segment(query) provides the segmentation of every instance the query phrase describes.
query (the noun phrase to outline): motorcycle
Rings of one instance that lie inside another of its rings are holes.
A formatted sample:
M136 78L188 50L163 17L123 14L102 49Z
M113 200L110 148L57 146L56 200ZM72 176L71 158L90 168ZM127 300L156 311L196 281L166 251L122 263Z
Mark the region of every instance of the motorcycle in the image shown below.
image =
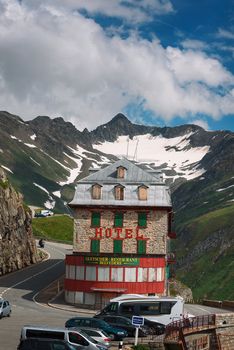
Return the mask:
M42 248L44 248L45 244L44 240L40 239L39 242L39 246Z

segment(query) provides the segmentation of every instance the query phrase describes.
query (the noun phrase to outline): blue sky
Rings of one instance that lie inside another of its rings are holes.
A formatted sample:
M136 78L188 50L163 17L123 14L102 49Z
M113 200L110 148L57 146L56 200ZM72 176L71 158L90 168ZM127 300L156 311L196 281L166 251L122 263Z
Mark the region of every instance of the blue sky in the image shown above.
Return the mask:
M117 112L122 112L133 122L163 126L171 126L194 122L208 130L225 129L234 131L234 90L233 85L234 63L234 25L233 0L59 0L20 0L0 0L0 109L20 115L24 120L33 119L36 115L62 116L80 129L87 127L91 129L110 120Z

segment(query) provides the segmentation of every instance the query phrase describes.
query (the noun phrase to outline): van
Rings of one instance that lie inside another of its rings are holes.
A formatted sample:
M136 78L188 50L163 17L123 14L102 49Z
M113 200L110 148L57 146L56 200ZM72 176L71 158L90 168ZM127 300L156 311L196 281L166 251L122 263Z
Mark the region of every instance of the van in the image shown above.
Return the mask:
M71 345L63 340L50 339L38 338L30 338L22 340L21 340L19 346L18 344L17 350L66 350L75 350L78 348Z
M65 341L77 349L82 350L106 350L108 349L105 345L98 342L89 336L81 330L73 329L55 328L51 328L47 326L37 326L25 325L21 331L21 336L20 340L32 338L56 339Z
M152 321L164 325L166 325L172 322L177 321L182 319L184 315L184 302L183 298L179 297L150 297L144 296L140 297L136 297L125 295L112 299L100 312L94 316L98 317L106 315L124 316L128 318L132 318L132 316L142 316L146 320ZM147 322L144 323L147 325Z

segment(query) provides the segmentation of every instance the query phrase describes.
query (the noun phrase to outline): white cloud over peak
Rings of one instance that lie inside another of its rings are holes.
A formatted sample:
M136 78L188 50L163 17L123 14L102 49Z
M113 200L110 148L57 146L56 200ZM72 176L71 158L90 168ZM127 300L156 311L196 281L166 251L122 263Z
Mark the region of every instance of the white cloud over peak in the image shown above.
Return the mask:
M17 114L26 119L31 119L37 115L62 116L77 126L82 125L91 128L104 123L127 106L136 103L141 103L145 109L149 109L156 115L167 121L178 115L185 117L192 114L205 113L217 119L220 115L234 113L234 100L231 91L234 76L216 59L210 57L200 50L181 50L173 47L163 48L158 39L149 41L132 34L126 39L116 36L109 37L101 27L92 19L88 19L73 9L87 3L83 1L58 0L55 7L53 0L23 1L21 6L16 0L0 0L0 108ZM109 4L109 12L114 11L111 6L121 7L122 1L104 1L95 0L93 6L104 8L104 3ZM170 3L165 1L146 0L137 2L144 7ZM222 96L217 90L222 86ZM129 6L134 0L128 0Z

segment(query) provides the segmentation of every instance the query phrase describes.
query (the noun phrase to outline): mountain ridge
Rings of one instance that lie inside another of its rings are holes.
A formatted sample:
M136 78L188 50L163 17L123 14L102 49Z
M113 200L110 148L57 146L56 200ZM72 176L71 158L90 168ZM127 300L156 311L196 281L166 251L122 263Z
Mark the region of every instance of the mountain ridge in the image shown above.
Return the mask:
M233 219L231 213L234 206L234 133L230 131L206 131L197 125L183 125L172 128L166 127L162 128L131 123L122 113L118 114L107 123L99 126L90 132L86 129L78 131L72 123L64 121L61 117L52 119L46 116L39 116L28 122L3 110L0 114L0 164L5 170L13 185L23 194L27 204L41 207L52 208L57 212L70 212L67 204L73 197L76 181L88 175L90 167L101 167L121 157L126 156L153 170L159 170L163 172L165 181L171 188L173 205L175 212L175 220L174 225L178 238L172 245L177 252L178 257L177 272L181 279L191 286L190 273L200 281L195 287L195 296L200 297L203 292L202 284L212 275L212 270L206 275L208 261L204 262L204 251L209 260L218 264L223 261L227 261L227 265L232 272L229 256L233 251L232 245ZM212 222L217 222L211 233L202 223L208 219L208 226L212 227ZM228 296L222 291L215 295L215 288L209 287L211 296L223 295ZM203 235L196 228L197 224L204 229ZM216 217L222 218L223 226L221 227ZM221 285L221 281L217 280L213 286ZM190 247L187 252L186 243ZM188 258L182 260L183 255ZM200 280L200 276L206 276ZM196 254L191 253L196 250Z

